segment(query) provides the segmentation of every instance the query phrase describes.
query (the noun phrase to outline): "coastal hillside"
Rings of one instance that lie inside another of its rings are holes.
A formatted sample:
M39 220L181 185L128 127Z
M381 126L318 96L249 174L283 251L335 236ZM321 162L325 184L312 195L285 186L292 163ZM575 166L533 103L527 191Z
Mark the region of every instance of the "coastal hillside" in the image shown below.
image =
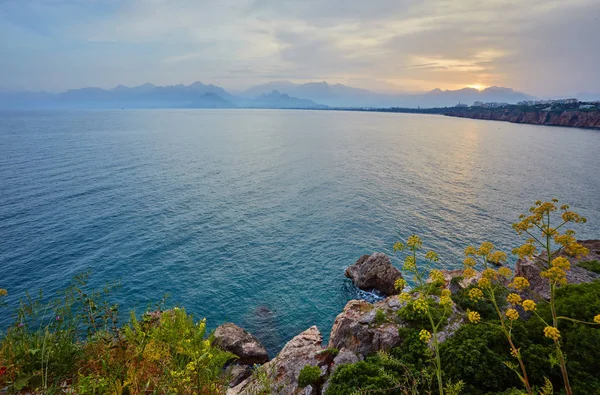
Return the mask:
M458 107L446 109L441 114L456 117L488 120L505 121L515 123L556 126L562 126L600 129L600 111L596 109L592 111L584 110L573 110L569 109L561 110L548 110L532 108L524 108L517 106L513 106L505 108L493 108L469 107L462 108Z

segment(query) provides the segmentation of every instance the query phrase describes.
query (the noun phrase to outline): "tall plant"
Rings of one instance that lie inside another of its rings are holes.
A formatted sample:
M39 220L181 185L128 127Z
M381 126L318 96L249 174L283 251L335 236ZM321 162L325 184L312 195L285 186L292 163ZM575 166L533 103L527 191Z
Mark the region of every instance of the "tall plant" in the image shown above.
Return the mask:
M519 222L513 224L513 228L520 235L527 235L529 239L522 245L512 251L521 258L528 258L533 260L540 270L540 276L547 281L549 289L549 301L552 318L550 324L541 318L545 325L544 335L554 341L558 363L560 367L566 393L572 395L566 363L566 358L561 346L561 337L559 327L559 320L573 320L567 317L562 317L557 313L555 300L557 288L568 283L567 274L571 267L571 263L565 255L579 258L588 254L588 249L576 241L574 230L565 228L568 224L585 223L587 219L570 210L568 205L563 205L558 208L558 199L553 199L549 202L537 201L529 210L529 215L521 214ZM528 302L525 308L535 312L535 304ZM562 213L558 219L556 214L559 209ZM542 253L534 257L540 247Z
M438 254L432 250L424 254L424 263L418 263L418 256L422 247L422 241L417 235L412 235L407 239L406 243L398 242L393 246L394 252L408 251L402 268L404 272L410 274L418 288L418 297L414 300L408 292L402 292L408 283L402 278L396 281L396 289L401 292L399 296L400 300L406 303L405 309L412 309L414 313L427 317L431 332L424 328L420 331L420 340L429 343L435 354L434 362L439 394L444 395L444 388L441 361L439 349L439 332L442 325L450 315L454 304L451 298L451 292L446 289L440 290L446 283L443 275L438 269L430 269L429 266L439 260ZM433 296L435 291L440 294L439 302L435 302ZM441 314L438 312L441 306Z

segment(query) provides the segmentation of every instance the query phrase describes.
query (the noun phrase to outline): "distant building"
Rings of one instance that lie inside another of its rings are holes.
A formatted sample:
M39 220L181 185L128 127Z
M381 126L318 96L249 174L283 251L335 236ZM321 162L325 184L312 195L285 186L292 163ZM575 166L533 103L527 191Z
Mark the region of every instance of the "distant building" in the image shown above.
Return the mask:
M473 107L483 107L483 105L484 103L480 101L475 101L472 106Z
M596 108L596 105L592 104L583 104L579 106L579 109L589 109Z
M454 106L457 108L465 108L470 107L467 104L459 103Z

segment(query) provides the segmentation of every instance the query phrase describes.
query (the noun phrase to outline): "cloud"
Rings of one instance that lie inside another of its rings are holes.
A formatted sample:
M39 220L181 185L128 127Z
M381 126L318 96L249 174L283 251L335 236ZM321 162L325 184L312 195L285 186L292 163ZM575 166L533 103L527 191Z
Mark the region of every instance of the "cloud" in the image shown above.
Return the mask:
M600 90L600 81L596 76L596 66L600 60L596 39L600 33L600 4L595 0L486 0L381 0L370 2L354 0L136 0L5 0L0 5L0 51L6 61L0 64L0 85L8 83L55 89L87 84L105 86L151 82L168 84L202 80L237 88L274 79L301 81L328 79L332 82L355 83L364 88L387 85L395 89L424 90L436 87L453 88L474 84L510 86L536 94L548 95L585 90Z

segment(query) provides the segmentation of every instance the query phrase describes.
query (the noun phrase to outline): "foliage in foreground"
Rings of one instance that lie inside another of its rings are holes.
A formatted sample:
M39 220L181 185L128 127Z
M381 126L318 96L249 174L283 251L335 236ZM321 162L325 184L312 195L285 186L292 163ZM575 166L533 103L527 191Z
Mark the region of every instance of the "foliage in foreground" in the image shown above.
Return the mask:
M29 298L22 302L17 315L17 322L4 334L0 347L0 388L6 387L10 393L24 390L41 393L60 393L67 389L78 394L135 394L148 393L213 394L222 393L227 379L223 375L223 367L232 355L212 346L211 339L206 336L205 320L197 321L183 309L174 309L161 313L145 314L140 320L132 313L129 322L122 326L118 325L117 306L107 302L105 298L107 292L88 292L86 284L86 276L79 276L73 285L53 301L44 304L41 297L36 299Z

